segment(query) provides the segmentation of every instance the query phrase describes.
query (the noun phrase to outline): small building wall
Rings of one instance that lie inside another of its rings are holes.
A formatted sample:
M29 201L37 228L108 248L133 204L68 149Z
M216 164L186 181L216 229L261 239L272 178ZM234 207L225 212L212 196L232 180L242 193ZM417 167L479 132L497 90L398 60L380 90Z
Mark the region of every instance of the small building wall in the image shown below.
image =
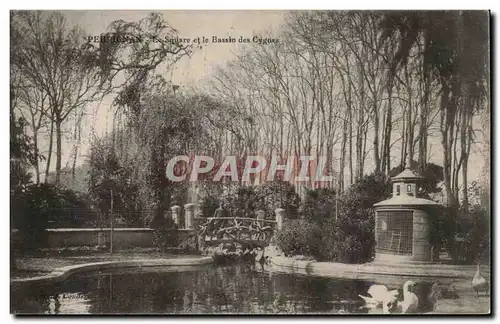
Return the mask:
M429 241L429 217L428 213L423 210L416 209L413 213L413 255L412 259L415 261L431 261L431 247Z

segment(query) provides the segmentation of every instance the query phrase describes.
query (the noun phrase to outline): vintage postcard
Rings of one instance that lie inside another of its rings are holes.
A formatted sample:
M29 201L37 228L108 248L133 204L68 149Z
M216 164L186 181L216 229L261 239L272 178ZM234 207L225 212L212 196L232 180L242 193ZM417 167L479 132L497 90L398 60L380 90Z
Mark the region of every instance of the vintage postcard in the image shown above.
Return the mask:
M95 10L27 11L11 10L10 15L10 313L15 314L76 314L241 315L358 314L390 316L397 314L491 315L491 148L490 11L429 11L253 10L210 11L194 10Z

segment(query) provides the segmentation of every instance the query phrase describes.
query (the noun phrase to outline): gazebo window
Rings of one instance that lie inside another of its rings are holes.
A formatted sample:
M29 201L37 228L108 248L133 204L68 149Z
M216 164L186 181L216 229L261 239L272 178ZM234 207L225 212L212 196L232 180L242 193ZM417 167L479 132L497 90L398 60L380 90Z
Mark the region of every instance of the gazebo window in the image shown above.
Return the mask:
M399 196L400 194L400 185L397 185L396 190L396 195Z

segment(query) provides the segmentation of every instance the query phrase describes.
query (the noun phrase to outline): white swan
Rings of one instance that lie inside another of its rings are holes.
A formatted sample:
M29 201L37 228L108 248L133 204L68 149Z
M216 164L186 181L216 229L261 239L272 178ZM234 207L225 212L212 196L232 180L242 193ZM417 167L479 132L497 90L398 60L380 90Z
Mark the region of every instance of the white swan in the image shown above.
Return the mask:
M479 291L485 290L486 291L488 287L488 284L486 280L481 274L480 270L480 266L478 263L477 268L477 270L472 280L472 286L476 293L477 297L479 297Z
M412 291L416 283L410 280L406 282L403 286L403 301L398 301L396 297L393 298L385 303L383 308L389 313L414 313L418 310L419 301L418 296Z
M370 309L383 308L387 303L387 302L391 300L399 294L397 290L393 290L389 291L387 287L383 285L373 285L369 288L368 293L371 297L361 295L357 295L364 300L366 304L361 307Z
M418 307L419 300L417 296L412 290L416 283L412 281L408 281L404 284L403 288L403 292L402 313L412 313L416 311Z

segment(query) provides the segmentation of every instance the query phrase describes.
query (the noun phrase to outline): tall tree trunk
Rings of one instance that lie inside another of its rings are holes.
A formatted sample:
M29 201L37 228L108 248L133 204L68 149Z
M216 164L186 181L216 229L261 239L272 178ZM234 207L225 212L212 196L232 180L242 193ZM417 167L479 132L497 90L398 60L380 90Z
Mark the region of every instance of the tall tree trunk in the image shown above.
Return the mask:
M391 146L392 124L392 97L393 79L391 76L387 86L388 99L386 120L384 132L385 132L384 137L384 142L383 161L385 161L384 166L382 170L385 174L389 174L390 168L391 149L390 144Z
M48 181L50 169L51 161L53 146L53 139L54 127L54 123L51 118L50 124L51 123L49 139L49 146L47 156L46 168L45 173L45 183L49 182Z
M374 127L374 134L373 147L375 163L375 173L380 173L381 169L381 164L379 152L379 143L380 113L378 110L376 97L374 97L373 100L373 105Z
M411 81L409 72L407 66L405 66L406 84L408 99L407 122L406 128L407 132L407 142L406 146L407 152L406 152L409 156L410 165L405 166L410 169L414 156L414 135L413 112L413 103L412 96Z
M456 201L455 196L452 190L451 184L452 164L452 154L451 149L453 141L453 129L454 121L452 109L455 109L451 107L453 104L450 95L450 88L447 83L443 83L442 86L443 87L441 97L441 115L440 126L442 135L441 140L443 151L443 170L444 186L446 197L446 204L449 206L456 206Z
M353 160L353 137L352 118L352 111L353 110L349 109L349 133L348 131L349 137L349 166L350 180L349 184L352 184L354 181Z
M346 154L347 132L348 128L346 119L345 121L344 119L343 128L343 134L341 144L341 153L339 169L338 190L339 193L343 192L344 186L344 180L345 158Z
M55 183L57 186L60 182L61 169L62 155L62 123L61 119L57 118L55 122L56 128L56 176Z
M73 155L72 170L71 172L72 176L72 181L74 182L76 179L76 164L78 156L78 151L81 141L81 137L80 130L78 130L78 134L77 143L75 144L74 157Z
M361 61L358 71L358 75L360 87L360 105L358 113L358 123L356 133L356 151L357 165L356 180L362 179L363 173L364 149L363 150L364 136L364 125L365 119L364 115L365 109L365 101L364 80L363 69L361 65L362 63Z
M427 158L427 149L428 127L429 101L430 90L429 69L428 64L424 64L423 69L423 74L424 90L422 107L420 117L419 140L419 149L418 166L419 172L423 172L426 168Z
M165 221L164 217L165 211L165 181L166 175L165 164L163 159L165 152L165 146L164 141L159 140L157 144L152 149L151 155L152 167L152 173L154 197L154 216L151 227L156 228L161 228L165 226Z
M464 107L462 107L461 132L461 151L462 173L462 185L463 209L467 211L469 207L468 192L468 179L467 175L468 169L468 163L471 143L472 141L472 121L471 123L473 112L473 103L470 96L471 90L469 84L468 86L469 88L466 94L467 96Z
M36 176L36 184L39 184L40 182L40 170L39 163L38 144L38 134L39 133L35 132L33 137L34 153L34 164Z
M406 110L403 110L403 115L402 119L403 123L401 133L401 145L400 160L400 164L403 169L405 168L406 163L407 143L407 139L406 141L407 136L406 125Z

